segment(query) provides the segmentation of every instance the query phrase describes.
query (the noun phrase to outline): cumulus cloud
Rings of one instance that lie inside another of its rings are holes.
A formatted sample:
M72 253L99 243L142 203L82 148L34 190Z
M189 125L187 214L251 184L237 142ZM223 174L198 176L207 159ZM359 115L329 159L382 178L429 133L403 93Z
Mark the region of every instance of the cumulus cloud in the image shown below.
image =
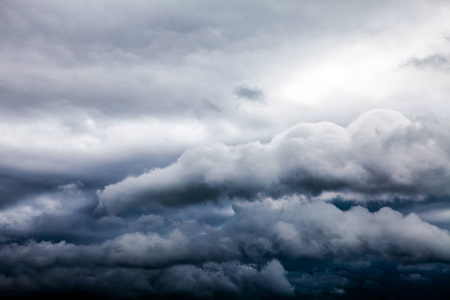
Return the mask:
M312 201L294 198L246 202L233 205L234 214L229 214L219 223L189 219L189 213L183 213L180 217L172 213L166 216L146 215L110 224L105 229L103 220L90 220L81 215L77 219L83 221L84 230L67 214L61 214L60 208L49 212L49 206L42 207L46 212L36 216L23 216L19 227L11 234L8 223L2 227L2 234L10 237L1 249L1 263L7 268L22 264L34 268L47 268L57 265L72 267L81 266L151 268L167 268L173 265L249 260L260 264L270 258L294 260L306 259L351 261L353 257L410 263L429 262L449 262L450 236L448 232L423 221L415 214L404 216L399 212L386 207L371 213L365 208L356 206L347 211L342 211L332 204L320 201ZM77 232L80 237L69 242L30 241L17 244L17 237L25 237L31 234L37 237L53 236L53 239L70 236L69 231ZM37 226L44 216L48 222ZM110 229L116 235L110 239ZM68 223L61 222L65 218L70 218ZM91 230L96 230L93 240Z
M169 219L168 232L140 231L136 229L99 244L84 245L64 242L32 241L5 244L0 247L0 265L4 276L0 278L5 290L12 291L20 287L32 292L46 290L63 293L74 290L84 290L100 293L121 289L120 296L132 297L142 295L182 295L196 297L215 297L221 295L249 297L268 295L292 296L299 295L338 295L353 291L358 282L350 272L371 272L373 262L410 265L448 263L450 259L450 233L423 221L416 215L412 214L405 216L387 207L371 214L366 208L357 206L347 211L342 211L332 204L290 198L276 201L271 199L232 206L235 212L220 226L212 226L191 220L176 223ZM415 282L425 276L435 276L434 269L425 274L421 269L400 267L396 274L398 280ZM383 283L383 274L387 271L381 268L377 276L371 275L376 283L364 285L369 289ZM128 280L117 283L128 273L131 279L141 276L147 280L139 280L127 286ZM325 265L329 267L334 264L336 269L321 269ZM96 292L95 284L100 282L102 287ZM20 274L25 268L27 274Z
M371 214L367 209L357 206L348 211L344 212L332 205L321 202L305 204L293 203L284 203L277 207L276 200L270 203L262 204L255 203L239 212L239 217L234 218L231 222L238 240L244 244L243 248L248 256L274 253L278 253L292 257L340 258L363 257L367 255L374 255L389 259L409 262L417 260L427 260L429 254L436 255L432 260L448 260L449 235L448 231L440 229L421 220L417 215L411 214L405 217L398 212L386 207ZM421 250L422 244L435 250L425 249Z
M90 219L85 212L93 208L95 199L92 194L84 190L82 184L77 182L58 186L53 190L27 197L14 204L11 204L0 211L0 238L7 240L14 240L18 238L26 238L33 236L36 238L60 238L63 234L66 239L74 238L78 235L82 234L84 226L88 226ZM66 235L61 232L68 230L72 232Z
M449 173L448 72L448 41L450 4L443 1L374 1L370 4L354 1L239 1L215 2L196 0L187 5L182 1L64 1L0 1L0 227L0 287L2 298L189 299L197 298L282 299L355 299L370 298L447 299L450 294Z
M40 277L30 269L29 278L18 278L6 276L0 276L0 285L6 296L12 295L25 297L31 295L59 297L73 295L83 296L90 295L104 298L121 299L128 298L137 299L143 295L152 297L166 299L172 296L194 298L211 298L215 296L239 298L256 298L263 295L286 296L290 298L294 295L293 288L285 277L285 271L278 261L274 260L258 270L255 266L242 264L235 262L219 264L209 263L200 266L188 265L179 265L161 270L154 270L119 268L104 268L92 269L83 267L73 268L60 267L43 270ZM13 294L12 290L20 290ZM47 289L42 293L42 287Z
M198 297L213 296L218 294L245 295L253 296L258 295L269 295L294 296L294 289L284 276L286 272L281 264L277 260L273 260L259 270L250 265L243 265L234 263L216 264L205 264L200 268L192 266L176 266L169 269L157 280L157 285L161 285L161 291L166 292L193 295Z
M329 122L315 123L301 123L277 135L268 143L255 142L236 146L217 145L194 148L187 151L174 163L168 167L155 169L136 177L129 177L120 182L106 186L99 195L99 209L103 209L110 213L119 213L137 207L144 207L152 204L179 205L218 200L222 197L242 197L251 199L261 194L275 197L292 193L302 193L308 195L317 195L325 191L345 191L375 194L434 194L438 195L448 192L446 183L450 169L449 150L444 138L448 134L444 126L435 126L425 123L411 121L399 112L384 110L374 110L360 116L347 127L341 127Z

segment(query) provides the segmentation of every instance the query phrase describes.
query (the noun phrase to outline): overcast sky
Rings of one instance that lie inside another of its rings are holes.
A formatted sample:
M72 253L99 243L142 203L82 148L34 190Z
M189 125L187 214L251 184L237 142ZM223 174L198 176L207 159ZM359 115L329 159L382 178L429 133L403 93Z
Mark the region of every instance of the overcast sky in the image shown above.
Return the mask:
M6 298L59 297L128 299L132 298L379 299L448 299L450 294L450 98L450 1L371 1L255 1L4 1L0 3L0 291Z

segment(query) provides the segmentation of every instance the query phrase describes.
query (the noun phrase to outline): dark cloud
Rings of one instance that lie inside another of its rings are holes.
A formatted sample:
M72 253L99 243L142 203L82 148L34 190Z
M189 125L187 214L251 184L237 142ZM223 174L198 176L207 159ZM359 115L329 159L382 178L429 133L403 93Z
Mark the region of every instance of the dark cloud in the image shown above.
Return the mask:
M450 68L450 61L447 55L443 55L443 54L438 53L436 54L431 55L421 58L414 57L409 59L405 64L405 66L409 66L424 69L449 70Z
M294 289L285 277L286 272L281 264L276 260L272 260L266 265L262 266L259 270L251 265L241 265L236 263L216 264L205 264L200 268L192 266L176 266L169 269L161 276L156 283L162 292L192 295L198 297L209 297L222 294L234 296L245 295L251 296L266 295L294 296Z
M33 266L48 266L59 260L70 264L76 263L78 255L84 257L84 262L105 265L119 265L141 267L161 267L179 263L232 260L244 256L256 261L270 257L309 258L326 259L332 258L349 259L355 255L361 257L374 255L383 259L408 262L449 261L448 251L450 238L447 232L422 221L414 213L404 218L400 213L388 208L372 213L361 207L356 207L344 213L333 205L323 203L311 204L285 201L280 204L281 208L276 208L276 202L269 201L235 208L236 214L230 217L219 227L214 227L191 220L172 221L167 225L167 233L147 232L150 228L142 228L143 232L135 231L137 227L132 227L130 232L95 246L78 246L62 242L55 244L45 242L28 244L3 250L16 252L15 256ZM41 259L38 253L46 253L45 249L53 249L45 254L46 259ZM427 234L419 236L414 235L419 231ZM35 253L33 257L28 257L28 251ZM78 253L75 257L71 252Z
M240 86L235 88L234 92L238 97L243 98L250 100L262 100L264 96L264 92L262 90L258 88L253 88L244 86Z
M59 184L65 181L60 179L53 180L46 176L36 176L36 174L27 174L29 173L10 171L4 170L0 172L0 190L1 198L0 206L3 207L14 203L30 195L44 192L55 187Z
M188 5L181 1L66 1L0 1L0 228L0 292L3 299L395 299L448 299L450 274L449 138L447 72L428 72L425 78L414 69L448 70L447 42L441 36L448 31L448 3L374 1L369 4L356 1L239 1L215 2L195 0ZM412 58L398 71L398 67L407 56Z
M179 296L198 297L251 297L272 296L297 297L308 296L312 297L350 295L356 296L361 291L375 291L380 295L386 294L382 289L387 283L384 278L388 273L405 287L419 283L425 287L436 284L432 279L443 273L449 260L450 236L448 232L423 221L413 214L405 216L389 208L385 208L373 213L362 207L355 207L345 212L331 204L291 198L277 201L267 199L261 202L245 203L233 206L234 212L219 226L213 226L191 219L177 219L176 215L166 216L164 223L161 217L153 215L124 219L126 223L135 225L129 227L128 232L98 244L86 244L40 241L10 242L0 247L1 285L5 292L20 295L47 293L56 295L75 293L117 298L132 298L150 295L165 297ZM421 264L430 266L424 269L413 267ZM160 226L170 231L157 233ZM371 264L377 261L381 263L381 268Z

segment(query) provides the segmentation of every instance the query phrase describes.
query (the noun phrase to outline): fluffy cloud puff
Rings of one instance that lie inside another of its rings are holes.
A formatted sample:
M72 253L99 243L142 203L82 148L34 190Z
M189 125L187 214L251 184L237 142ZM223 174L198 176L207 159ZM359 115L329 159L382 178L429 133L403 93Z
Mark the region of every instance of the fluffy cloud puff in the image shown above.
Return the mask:
M345 128L328 122L314 123L301 123L277 135L267 144L256 142L235 146L219 144L194 148L187 151L174 163L168 167L155 169L136 177L129 177L120 182L106 186L99 194L99 209L113 214L153 204L174 205L183 205L230 197L238 197L250 199L262 195L276 197L287 194L298 193L309 195L318 195L325 191L344 191L380 195L387 193L405 195L434 194L438 195L448 192L448 176L450 169L448 135L445 125L424 121L413 122L398 112L386 110L374 110L362 115Z

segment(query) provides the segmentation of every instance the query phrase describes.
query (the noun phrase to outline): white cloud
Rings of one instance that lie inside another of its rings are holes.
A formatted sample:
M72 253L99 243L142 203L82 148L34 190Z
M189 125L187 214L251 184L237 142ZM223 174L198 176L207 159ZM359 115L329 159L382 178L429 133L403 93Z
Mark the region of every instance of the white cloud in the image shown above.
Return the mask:
M136 177L129 177L118 183L106 186L99 196L99 208L112 213L122 212L137 207L159 203L169 205L180 205L217 199L221 197L232 196L251 198L256 197L259 193L274 196L293 193L300 193L316 195L324 191L338 191L376 194L413 195L440 194L449 192L446 183L450 169L448 146L442 137L447 135L445 124L437 126L411 121L399 112L384 110L374 110L360 116L346 128L330 123L301 123L277 135L267 145L256 142L235 146L217 145L194 148L187 151L173 164L165 168L155 169Z

